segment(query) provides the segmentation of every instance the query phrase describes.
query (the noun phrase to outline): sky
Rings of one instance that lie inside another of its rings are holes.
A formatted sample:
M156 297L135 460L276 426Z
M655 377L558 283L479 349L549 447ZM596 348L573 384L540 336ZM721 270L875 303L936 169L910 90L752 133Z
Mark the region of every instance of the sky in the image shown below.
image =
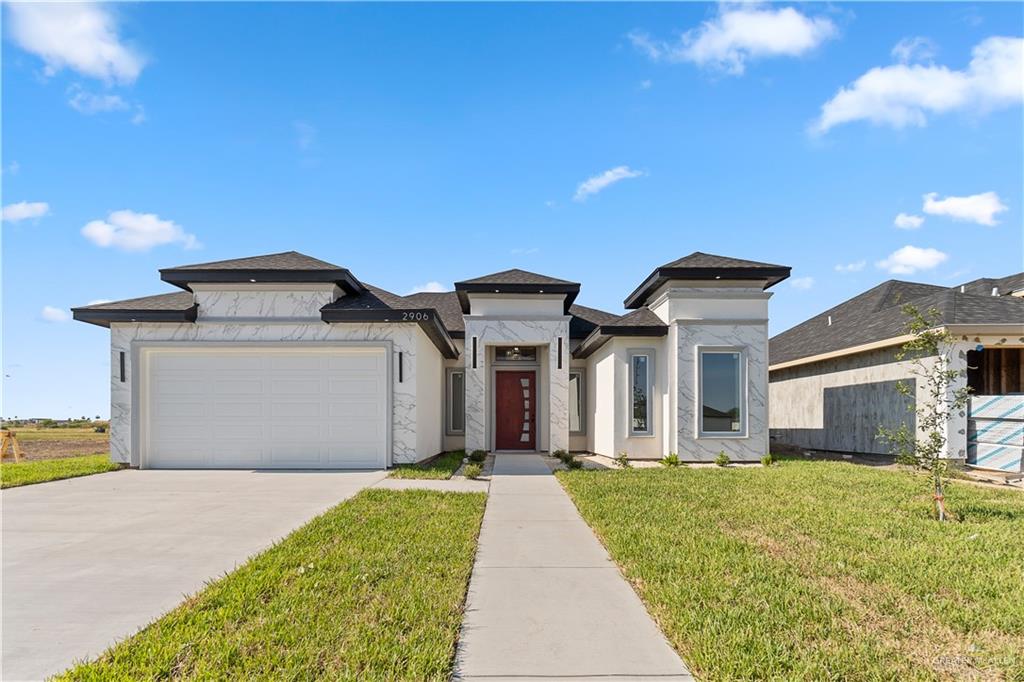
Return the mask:
M164 267L294 249L348 268L361 280L401 294L515 267L583 283L578 303L614 312L653 268L695 250L792 266L793 277L772 289L771 332L775 334L890 277L948 285L1024 270L1024 121L1022 115L1024 8L1020 3L708 4L308 4L174 3L3 5L2 116L3 417L109 415L109 332L70 319L70 307L171 291L156 272Z

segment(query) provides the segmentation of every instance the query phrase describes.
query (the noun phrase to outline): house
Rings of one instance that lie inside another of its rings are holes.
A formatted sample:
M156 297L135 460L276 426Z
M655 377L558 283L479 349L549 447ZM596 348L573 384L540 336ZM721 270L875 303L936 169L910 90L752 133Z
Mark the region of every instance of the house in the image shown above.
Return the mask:
M161 279L182 291L73 309L75 319L111 329L111 451L113 460L140 467L289 468L379 468L420 461L447 450L534 451L574 450L644 459L676 452L684 459L708 461L724 451L734 460L756 460L767 452L767 288L788 277L789 267L696 253L654 269L625 300L626 314L613 314L575 304L581 284L515 269L457 282L451 292L399 296L361 281L348 269L294 252L161 269Z
M903 304L911 304L923 313L936 310L940 324L957 339L950 349L951 368L961 374L956 386L968 385L972 392L968 411L950 416L946 432L949 457L983 468L1020 474L1024 439L1024 272L998 279L984 278L953 287L889 280L770 339L769 393L774 407L770 421L772 439L812 449L850 453L887 454L886 444L875 438L880 426L895 428L905 419L912 427L915 415L908 411L908 399L895 390L898 380L914 381L908 369L912 359L898 361L894 354L908 338ZM926 400L922 386L914 385L915 400Z

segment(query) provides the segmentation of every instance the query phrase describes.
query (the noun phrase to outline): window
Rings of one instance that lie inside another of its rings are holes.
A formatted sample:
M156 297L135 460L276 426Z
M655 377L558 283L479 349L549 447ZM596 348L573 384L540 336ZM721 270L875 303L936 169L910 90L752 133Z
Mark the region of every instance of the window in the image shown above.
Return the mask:
M499 346L495 348L495 359L498 361L524 361L535 362L537 358L537 351L536 347L528 346Z
M569 376L569 430L571 434L582 435L586 434L585 413L585 396L584 369L570 369Z
M447 433L451 435L464 434L465 424L465 372L460 369L449 369L447 380Z
M653 435L653 428L651 421L651 402L650 398L652 383L652 352L630 351L629 355L630 371L630 394L631 398L630 415L630 435Z
M700 434L706 434L742 436L745 430L745 393L743 389L744 359L743 353L738 350L700 350Z

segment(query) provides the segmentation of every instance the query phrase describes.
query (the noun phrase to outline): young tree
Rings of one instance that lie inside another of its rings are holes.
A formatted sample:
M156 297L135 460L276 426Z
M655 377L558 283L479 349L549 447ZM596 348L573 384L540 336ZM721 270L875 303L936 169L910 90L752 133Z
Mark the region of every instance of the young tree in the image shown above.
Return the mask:
M943 522L946 517L944 502L944 482L950 466L947 450L947 427L950 415L966 409L971 389L965 385L957 386L957 381L962 375L962 370L952 368L952 359L954 337L943 327L941 314L935 308L923 313L909 303L901 308L908 319L905 330L914 337L905 343L896 354L896 360L912 359L910 373L915 377L915 382L899 381L896 389L909 399L908 409L916 415L916 433L908 427L905 421L896 429L880 427L878 437L888 443L898 462L911 465L930 473L938 519ZM924 390L916 391L918 381Z

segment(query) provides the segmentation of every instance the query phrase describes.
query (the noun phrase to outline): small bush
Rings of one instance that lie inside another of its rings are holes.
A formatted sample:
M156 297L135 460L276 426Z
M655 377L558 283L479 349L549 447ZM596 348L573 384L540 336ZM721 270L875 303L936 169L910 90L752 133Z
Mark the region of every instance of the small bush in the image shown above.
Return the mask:
M621 468L631 468L631 464L629 460L628 452L624 451L620 451L614 459L617 465Z
M766 467L771 466L774 462L773 456L769 453L761 457L761 464Z
M722 467L726 467L730 462L728 455L722 450L715 459L714 461L716 465Z
M466 465L463 469L463 474L466 478L473 479L478 479L482 472L482 465L475 463L471 463Z
M107 431L107 427L104 425L99 425L94 427L94 432L99 433L104 433Z
M677 467L681 465L681 462L677 454L673 452L674 453L670 453L661 460L661 465L668 467Z
M486 451L479 449L473 451L469 456L470 461L476 463L480 463L485 462L487 455Z
M581 469L583 465L580 461L571 456L567 459L563 460L564 463L569 470L574 470Z
M558 449L552 453L552 456L560 460L564 463L567 463L574 458L569 452L563 449Z

